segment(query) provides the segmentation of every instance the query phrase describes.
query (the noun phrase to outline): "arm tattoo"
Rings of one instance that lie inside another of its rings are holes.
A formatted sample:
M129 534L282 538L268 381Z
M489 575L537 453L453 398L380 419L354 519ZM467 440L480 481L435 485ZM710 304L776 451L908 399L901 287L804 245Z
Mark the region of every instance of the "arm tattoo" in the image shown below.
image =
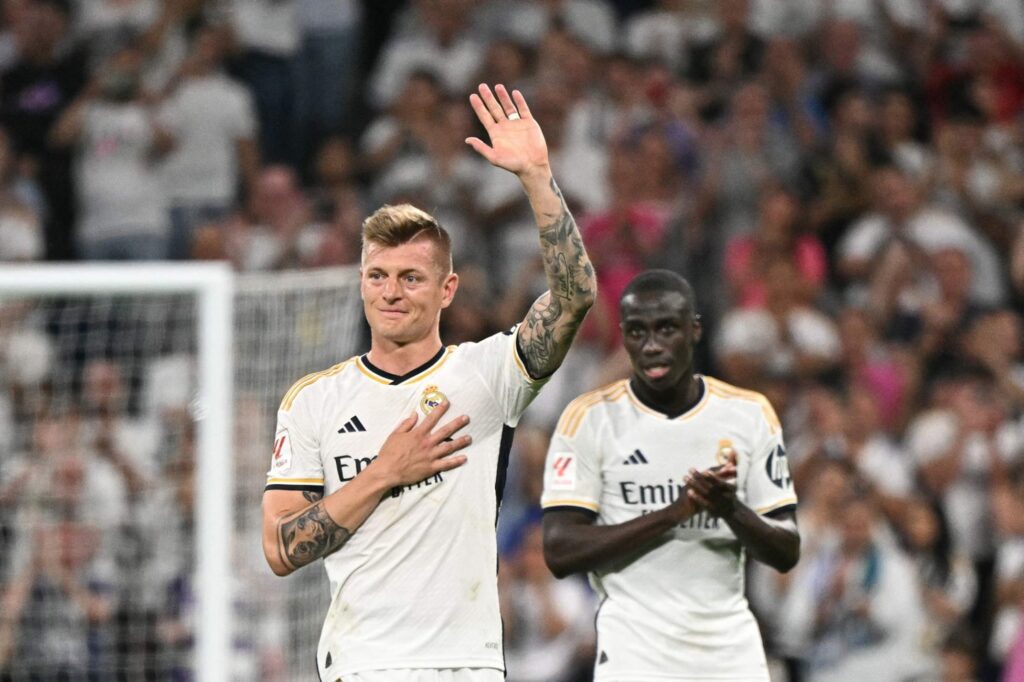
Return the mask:
M596 278L577 226L553 178L549 186L560 201L561 211L556 214L545 214L546 222L540 226L543 262L550 289L534 303L527 315L519 334L520 348L532 377L541 377L550 374L559 366L596 295Z
M304 566L337 550L347 542L351 535L350 531L336 524L327 513L320 501L293 517L279 523L279 538L284 560L295 569Z

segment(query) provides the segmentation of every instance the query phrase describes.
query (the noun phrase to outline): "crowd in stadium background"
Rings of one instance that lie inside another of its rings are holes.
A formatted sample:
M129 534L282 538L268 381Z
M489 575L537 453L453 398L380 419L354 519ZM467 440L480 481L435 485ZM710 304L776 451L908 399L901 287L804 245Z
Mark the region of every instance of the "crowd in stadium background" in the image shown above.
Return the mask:
M579 393L625 375L629 367L618 343L617 302L625 283L649 266L673 268L693 282L706 331L698 368L732 383L767 394L782 419L801 510L802 562L787 576L751 564L748 592L781 679L892 679L892 661L916 658L935 680L1024 680L1024 77L1024 5L1015 0L415 0L1 0L0 30L0 261L226 259L243 272L357 264L361 220L380 204L410 202L431 212L452 233L461 288L441 324L446 344L476 339L516 322L545 285L532 217L515 179L477 157L463 140L479 133L466 98L480 81L521 88L552 149L552 164L599 275L600 295L571 354L518 429L499 529L501 590L510 681L587 680L593 657L593 597L582 580L555 581L542 561L538 503L549 432L565 404ZM89 458L58 466L45 486L54 504L87 505L83 470L102 460L105 474L90 493L105 500L100 517L39 534L37 555L19 563L6 551L25 533L28 468L0 459L0 679L15 679L14 663L61 651L70 661L125 654L114 622L123 602L145 593L153 640L186 648L191 625L173 557L184 552L180 539L148 531L190 506L191 430L171 397L145 396L128 412L117 362L95 362L82 370L83 416L40 414L30 433L15 433L12 415L34 410L17 390L0 397L0 448L42 454L82 438ZM162 537L131 582L112 579L89 529L131 525L135 542ZM0 370L43 384L47 370L26 368L31 348L2 348ZM117 421L131 422L146 454L129 462L113 444ZM58 628L32 610L47 598L70 605ZM45 591L28 579L26 565L57 576ZM160 479L159 500L136 493L147 479ZM178 659L159 672L188 680ZM259 661L262 679L275 679L270 662Z

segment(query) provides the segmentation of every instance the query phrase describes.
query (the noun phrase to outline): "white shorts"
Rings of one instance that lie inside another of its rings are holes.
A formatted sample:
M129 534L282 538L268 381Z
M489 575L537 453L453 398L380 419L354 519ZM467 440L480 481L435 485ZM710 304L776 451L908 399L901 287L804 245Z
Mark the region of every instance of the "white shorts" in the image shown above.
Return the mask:
M347 674L332 680L324 680L324 682L504 682L505 676L503 671L491 668L459 668L457 669L398 669L360 672Z

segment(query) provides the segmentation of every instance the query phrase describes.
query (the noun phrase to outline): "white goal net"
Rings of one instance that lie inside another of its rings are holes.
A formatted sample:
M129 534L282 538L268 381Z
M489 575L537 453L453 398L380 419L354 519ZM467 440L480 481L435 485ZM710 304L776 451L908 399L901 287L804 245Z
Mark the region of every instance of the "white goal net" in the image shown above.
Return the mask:
M273 577L262 558L260 541L260 500L269 459L277 402L294 380L355 353L360 345L361 323L357 272L348 270L235 277L217 265L0 269L0 680L316 680L313 655L328 596L323 569L315 566L285 580Z
M248 679L282 682L317 679L315 651L329 600L326 576L320 561L283 579L273 576L263 558L260 540L262 494L271 455L277 408L288 387L306 374L325 369L354 354L362 347L363 319L356 268L286 274L240 276L236 281L235 314L235 386L236 420L235 503L238 537L235 545L246 549L235 553L235 575L243 587L236 608L236 638L252 655L243 656L251 661Z

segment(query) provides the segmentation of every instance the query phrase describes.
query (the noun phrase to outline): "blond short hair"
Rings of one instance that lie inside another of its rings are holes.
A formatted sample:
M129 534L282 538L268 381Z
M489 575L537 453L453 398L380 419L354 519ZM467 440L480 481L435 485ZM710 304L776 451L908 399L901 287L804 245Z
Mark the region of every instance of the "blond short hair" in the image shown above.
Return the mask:
M451 238L447 232L431 215L409 204L399 205L384 205L363 221L362 230L362 250L364 258L367 248L372 244L385 247L394 247L422 239L433 242L437 255L437 261L444 275L452 272Z

